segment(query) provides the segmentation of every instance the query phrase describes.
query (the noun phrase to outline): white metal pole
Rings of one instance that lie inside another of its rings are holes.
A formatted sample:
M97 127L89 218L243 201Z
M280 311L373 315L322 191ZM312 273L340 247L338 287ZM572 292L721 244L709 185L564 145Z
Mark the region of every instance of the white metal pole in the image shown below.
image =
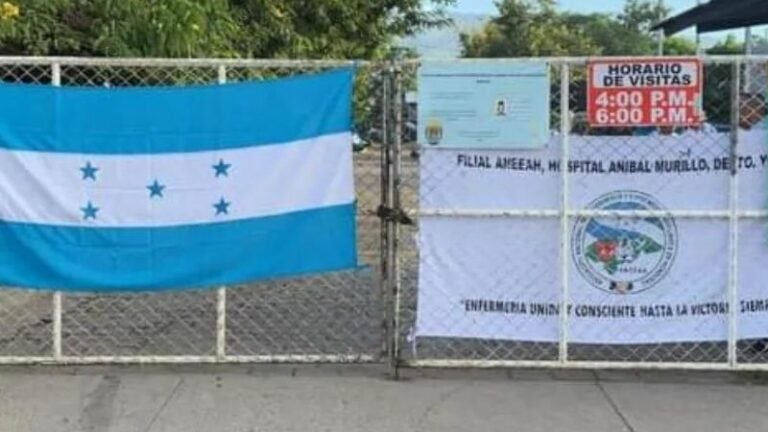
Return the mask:
M746 59L744 66L744 81L743 85L742 90L747 93L751 93L752 81L751 77L752 73L752 65L750 61ZM752 55L753 51L753 44L752 31L751 27L746 27L745 32L745 40L744 45L745 55L748 56Z
M218 361L224 361L226 357L226 308L227 292L225 286L222 286L217 289L217 301L216 342L216 357ZM218 81L219 84L225 84L227 81L227 69L225 65L219 65L217 69Z
M664 30L660 30L656 33L658 33L658 45L657 52L658 56L663 56L664 54L664 45L665 37Z
M52 335L53 339L52 343L53 357L55 361L59 361L62 357L62 292L56 291L53 295ZM51 66L51 84L57 87L61 85L61 66L59 62L54 62Z
M570 295L569 276L570 255L569 208L569 180L568 163L570 156L569 140L570 128L570 70L568 64L561 64L560 101L560 131L562 143L561 170L561 251L560 255L562 286L560 308L560 325L559 358L560 364L566 364L568 360L569 316L568 308Z
M738 338L738 229L739 222L738 205L739 174L737 165L741 99L739 90L740 86L740 76L741 64L737 59L733 64L732 70L731 111L730 156L731 167L730 188L730 201L729 256L730 265L728 271L728 287L727 296L729 308L728 335L728 364L734 368L738 362L737 342Z

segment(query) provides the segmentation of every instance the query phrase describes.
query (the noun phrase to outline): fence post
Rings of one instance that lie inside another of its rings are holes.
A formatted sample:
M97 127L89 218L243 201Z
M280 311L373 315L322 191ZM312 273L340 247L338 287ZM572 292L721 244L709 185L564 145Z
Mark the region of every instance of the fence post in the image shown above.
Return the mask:
M403 94L401 65L395 61L393 65L392 76L393 81L391 102L392 101L393 128L391 162L392 171L390 184L392 188L391 192L392 206L395 215L401 211L400 193L401 179L401 152L403 129ZM393 339L393 354L391 364L395 378L398 378L398 369L400 357L401 305L401 298L399 266L399 224L393 216L390 235L391 250L390 263L391 272L390 276L392 296L394 300Z
M383 344L383 352L388 363L392 364L394 356L393 332L394 322L394 303L391 296L390 283L390 221L381 212L379 216L380 224L380 248L379 252L380 264L380 290L382 302L384 308L382 328L384 337ZM390 113L391 68L387 66L380 71L381 83L381 107L380 168L380 194L379 209L391 208L390 190L390 183L391 179L390 172L391 159L390 154L390 124L389 119Z
M570 126L570 72L568 63L563 62L561 66L560 83L560 130L562 150L561 161L561 241L561 260L562 294L560 313L559 361L564 364L568 361L568 340L569 312L568 308L570 292L569 279L570 251L570 243L569 220L570 216L569 205L569 179L568 164L570 156L570 144L569 140Z
M226 308L227 292L225 286L222 286L217 289L217 303L216 312L217 316L216 325L216 355L217 361L224 361L226 357ZM225 84L227 81L227 70L225 65L219 65L217 69L218 84Z
M53 295L52 338L53 338L52 345L53 357L55 361L60 361L63 355L62 350L62 292L56 291ZM51 64L51 84L56 87L61 86L61 66L59 62L55 62Z
M728 310L729 314L728 335L728 363L731 367L735 367L738 361L737 343L738 335L738 228L739 221L738 210L738 169L737 165L738 159L737 151L740 120L741 90L741 62L735 58L732 67L731 94L731 122L729 159L731 164L731 170L729 200L730 213L729 220L729 249L730 265L728 271Z

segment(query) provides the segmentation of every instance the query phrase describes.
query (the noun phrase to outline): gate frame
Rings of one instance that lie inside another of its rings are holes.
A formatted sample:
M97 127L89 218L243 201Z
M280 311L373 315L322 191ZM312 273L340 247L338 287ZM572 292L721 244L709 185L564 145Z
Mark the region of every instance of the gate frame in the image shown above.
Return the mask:
M636 216L644 213L694 219L725 219L729 220L728 249L729 264L728 268L727 299L729 306L727 346L727 361L720 362L573 361L568 359L568 316L566 312L570 294L569 277L570 233L569 220L574 217L589 216L616 217L614 213L594 210L574 210L569 207L569 174L567 169L562 169L561 188L561 209L552 211L509 210L505 211L455 211L445 212L420 209L397 208L418 222L419 216L466 216L470 217L559 218L561 222L561 249L559 258L561 267L560 333L557 360L497 360L475 359L406 358L399 354L395 362L395 374L398 367L425 368L502 368L595 369L748 371L768 371L768 363L738 363L737 334L738 317L737 308L730 306L738 303L738 224L741 219L768 219L768 211L738 211L738 171L736 164L740 115L742 66L757 63L768 64L768 55L735 55L715 56L699 55L694 57L702 61L702 66L730 64L732 80L730 107L731 116L730 147L730 161L732 168L728 189L729 197L729 209L724 211L665 211L633 212ZM541 62L560 67L560 141L563 148L560 166L567 166L570 150L569 136L570 128L570 66L585 66L592 60L644 60L664 59L664 56L614 57L552 57L530 58L488 58L445 60L438 60L443 63L466 63L494 61L516 64L534 62ZM427 59L404 62L416 68ZM395 121L402 121L402 112L395 115ZM399 316L403 312L399 307L395 313ZM394 337L403 337L398 330ZM400 195L400 189L396 188L395 193Z
M66 294L60 291L52 292L52 311L51 356L0 356L0 365L59 365L134 364L217 364L264 363L277 364L290 363L297 364L320 363L376 363L388 358L395 358L386 350L390 340L391 324L385 319L382 325L381 351L375 354L321 354L235 355L227 354L226 324L227 320L227 286L215 288L216 296L216 311L214 355L118 355L68 356L63 354L62 341L62 330L63 298ZM375 66L382 67L384 62L350 60L215 59L211 58L195 59L151 58L110 58L50 56L0 56L0 66L41 66L50 68L52 86L61 86L61 66L148 68L208 68L216 72L217 84L226 84L229 68L282 68L299 70L307 68ZM390 231L396 222L380 215L380 261L382 272L377 283L381 303L386 307L385 314L394 309L386 306L385 287L392 272L390 268L395 252L388 258L383 251L392 241ZM386 139L381 143L382 155L380 163L381 202L391 202L389 185L393 155L388 153L389 146ZM391 94L382 96L382 122L389 123ZM392 86L391 73L382 69L385 93Z
M402 190L403 102L405 95L403 66L417 67L422 60L395 60L388 62L313 60L112 58L0 56L0 64L50 67L51 85L61 85L61 66L145 67L210 68L215 71L218 84L226 83L229 68L281 68L378 66L382 74L381 116L382 136L379 179L381 190L379 208L380 274L378 284L383 310L381 354L362 354L228 355L226 337L227 287L216 288L216 330L215 351L213 355L167 356L158 355L118 356L64 356L62 348L62 324L63 292L52 292L52 347L50 356L0 356L0 364L84 364L274 363L361 363L386 361L396 377L399 367L458 367L463 368L520 367L586 369L667 369L753 371L768 371L767 363L738 363L736 342L738 315L735 308L730 307L728 321L728 361L715 363L670 362L572 361L568 359L568 317L565 312L569 294L568 271L569 233L568 220L578 216L611 216L597 211L568 209L569 176L566 169L562 170L562 209L553 211L454 212L450 214L480 217L530 217L559 218L562 230L560 263L562 268L561 328L557 360L534 361L466 359L410 359L402 357L402 298L401 275L402 267L401 228L404 218L439 213L404 208L401 198ZM738 298L738 224L741 219L767 219L768 211L738 211L738 173L733 162L736 155L740 105L740 79L742 66L755 62L767 63L768 56L697 56L705 65L731 64L732 82L731 113L731 160L733 168L729 189L730 202L729 210L704 212L667 212L663 214L684 218L725 219L729 220L728 304L735 304ZM456 63L468 63L488 60L511 63L544 62L561 67L560 78L560 114L568 114L570 107L571 66L583 66L591 59L583 57L549 57L544 58L494 59L463 59L441 60ZM561 163L568 162L570 119L568 115L560 115L560 129L563 152ZM660 57L609 57L603 59L654 59Z

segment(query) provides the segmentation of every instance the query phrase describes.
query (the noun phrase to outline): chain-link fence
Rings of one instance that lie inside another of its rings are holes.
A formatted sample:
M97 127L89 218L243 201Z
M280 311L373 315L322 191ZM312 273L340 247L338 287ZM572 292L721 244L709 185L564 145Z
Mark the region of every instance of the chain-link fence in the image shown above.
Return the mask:
M113 87L225 83L310 73L342 66L355 66L355 167L360 268L354 271L216 289L144 294L72 294L33 292L8 286L0 292L0 363L289 362L389 362L395 366L487 366L733 368L762 369L768 363L760 316L768 307L768 295L761 285L766 218L763 168L768 162L766 152L745 142L746 129L757 129L765 114L766 58L754 57L704 58L703 110L706 114L706 129L653 130L591 129L585 120L587 59L549 59L551 138L545 150L507 153L509 164L529 163L539 173L532 179L510 168L498 177L496 205L467 207L436 206L467 175L466 166L436 163L448 153L418 146L418 61L382 62L40 58L0 58L0 80L16 83ZM689 299L674 305L662 289L645 291L645 304L626 308L625 302L641 284L624 283L582 294L587 265L579 265L575 252L587 246L604 271L644 271L626 256L623 269L610 268L601 253L619 254L617 246L579 243L593 224L639 230L653 240L656 227L674 249L675 259L659 264L679 298ZM643 194L631 195L645 207L612 204L610 192L635 190L628 174L622 187L613 187L600 172L613 162L619 171L643 171L646 162L654 173L643 178ZM428 232L440 228L452 242L426 254ZM670 267L686 261L684 250L693 250L706 261L671 272ZM622 321L624 313L643 314L651 324L634 326ZM482 295L459 299L449 286L466 285ZM416 325L426 318L440 331L425 332ZM683 233L696 240L687 249L676 245ZM498 317L488 323L478 316L481 311L492 311ZM459 300L461 315L445 306ZM703 316L686 325L685 314ZM602 161L606 164L591 171L590 163ZM491 263L481 270L471 262ZM513 64L524 60L497 60Z
M382 141L384 137L386 92L389 66L362 62L301 61L103 59L71 58L1 58L0 79L8 83L106 87L211 84L309 74L337 67L356 67L355 108L356 122L354 148L358 233L359 269L352 271L215 289L139 294L73 294L32 292L5 286L0 293L0 363L53 362L60 363L231 362L368 362L380 360L386 348L383 293L381 287L382 233L378 211L382 198Z
M764 315L768 293L762 284L760 259L768 252L765 133L766 58L755 57L703 58L703 97L698 101L706 117L700 128L591 128L587 122L587 59L548 59L551 88L551 137L546 148L533 151L450 151L418 144L419 139L405 129L401 139L399 186L394 189L412 223L400 226L396 294L396 354L399 365L449 367L519 366L609 368L765 369L768 364ZM407 91L417 92L418 61L401 66ZM414 123L416 116L404 108L401 123ZM497 59L511 67L531 60Z

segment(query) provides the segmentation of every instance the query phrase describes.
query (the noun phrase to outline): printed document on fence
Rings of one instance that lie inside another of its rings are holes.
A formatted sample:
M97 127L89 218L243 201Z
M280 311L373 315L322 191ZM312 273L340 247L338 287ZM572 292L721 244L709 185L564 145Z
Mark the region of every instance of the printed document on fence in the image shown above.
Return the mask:
M729 248L730 182L729 137L725 134L688 133L681 136L653 137L571 137L571 157L567 167L561 167L560 138L555 136L545 152L425 150L421 158L421 217L419 234L420 256L417 336L473 338L555 342L559 339L564 272L568 274L569 308L569 340L578 343L648 343L727 340L729 311L728 301L729 269L734 259ZM740 338L768 336L768 294L761 283L768 252L764 219L742 219L738 226L738 329ZM741 135L737 167L740 177L738 212L762 211L766 202L765 177L768 161L765 132L748 132ZM570 170L569 209L584 212L567 220L568 255L563 268L561 217L561 169ZM523 216L524 211L539 211L539 216ZM691 217L708 213L711 217Z
M545 62L513 63L480 60L466 63L426 62L419 68L419 101L418 105L419 143L425 146L447 148L498 149L522 149L541 148L546 144L549 134L550 108L548 103L550 88L548 66Z

